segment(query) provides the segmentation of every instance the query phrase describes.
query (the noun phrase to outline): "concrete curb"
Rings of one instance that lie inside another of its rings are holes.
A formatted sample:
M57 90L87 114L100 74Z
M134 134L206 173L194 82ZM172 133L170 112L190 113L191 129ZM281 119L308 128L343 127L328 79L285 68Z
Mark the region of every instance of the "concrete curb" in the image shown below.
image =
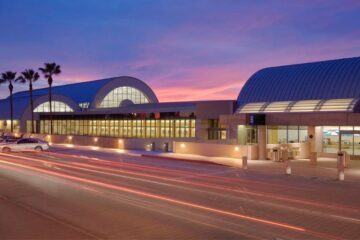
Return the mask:
M161 159L168 160L172 160L183 161L196 163L207 164L215 165L228 166L223 164L210 161L204 160L198 160L192 159L180 158L168 156L163 156L148 154L141 154L141 157L147 157Z

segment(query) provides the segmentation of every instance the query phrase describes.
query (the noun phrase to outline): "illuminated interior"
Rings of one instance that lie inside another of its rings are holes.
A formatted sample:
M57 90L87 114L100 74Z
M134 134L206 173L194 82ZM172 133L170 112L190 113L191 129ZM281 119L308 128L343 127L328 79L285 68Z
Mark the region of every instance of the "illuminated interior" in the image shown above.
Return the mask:
M65 103L64 102L56 101L52 101L52 112L73 112L73 109ZM49 102L46 102L41 104L34 109L34 112L50 112L50 106Z
M279 102L273 102L267 105L264 111L265 112L285 112L289 106L291 102L287 101L281 101Z
M144 93L137 89L132 87L122 86L124 87L119 87L114 89L107 94L102 101L99 107L102 108L110 108L121 107L123 103L127 102L129 103L138 104L149 103L149 101L147 97L146 97Z
M53 134L63 134L94 136L103 136L127 138L191 138L195 137L195 119L165 119L161 120L149 119L143 120L126 119L122 120L53 120ZM44 134L49 132L50 120L40 120L40 132Z
M316 111L325 112L337 112L339 111L344 112L353 111L354 108L357 101L351 98L352 99L341 99L319 100L305 100L293 102L287 101L283 101L266 103L262 102L258 103L249 103L244 105L240 107L238 113L260 113L283 112L318 112Z

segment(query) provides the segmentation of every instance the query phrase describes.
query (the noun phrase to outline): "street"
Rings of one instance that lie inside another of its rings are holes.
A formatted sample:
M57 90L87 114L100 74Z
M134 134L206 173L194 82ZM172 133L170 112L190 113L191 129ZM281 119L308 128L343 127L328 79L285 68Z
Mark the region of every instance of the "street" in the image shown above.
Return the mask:
M212 164L196 163L106 152L65 148L52 148L51 152L7 153L0 153L0 239L280 239L360 239L360 200L359 182L343 182L325 179L309 179L305 177L268 174L264 171L260 173Z

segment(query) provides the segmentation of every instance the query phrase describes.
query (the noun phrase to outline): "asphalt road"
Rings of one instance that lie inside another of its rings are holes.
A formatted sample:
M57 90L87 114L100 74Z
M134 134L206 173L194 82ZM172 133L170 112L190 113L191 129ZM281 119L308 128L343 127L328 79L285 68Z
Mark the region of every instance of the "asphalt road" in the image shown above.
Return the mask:
M131 156L115 153L58 148L53 148L51 152L37 153L20 153L0 154L0 239L279 239L360 239L360 183L315 179L253 172L240 169L215 165Z

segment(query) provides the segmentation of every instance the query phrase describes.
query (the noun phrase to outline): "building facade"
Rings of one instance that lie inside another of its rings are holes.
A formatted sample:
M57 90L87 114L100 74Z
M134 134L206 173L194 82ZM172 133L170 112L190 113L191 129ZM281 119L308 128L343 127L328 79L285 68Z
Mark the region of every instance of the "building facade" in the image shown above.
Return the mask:
M253 151L257 151L256 158L263 159L269 158L274 147L285 146L290 149L292 158L307 158L312 151L321 155L332 156L341 149L353 156L360 156L360 57L350 58L266 68L260 70L252 75L241 90L237 100L212 101L174 102L160 103L152 89L139 79L126 76L53 87L53 99L52 134L57 135L108 137L126 139L145 139L149 140L162 139L169 142L176 141L212 143L241 146L251 146ZM49 114L48 89L34 90L35 133L50 134L51 118ZM31 112L29 104L29 93L25 91L14 94L14 124L17 132L31 132ZM9 118L9 98L0 100L0 129L7 132L10 127Z

